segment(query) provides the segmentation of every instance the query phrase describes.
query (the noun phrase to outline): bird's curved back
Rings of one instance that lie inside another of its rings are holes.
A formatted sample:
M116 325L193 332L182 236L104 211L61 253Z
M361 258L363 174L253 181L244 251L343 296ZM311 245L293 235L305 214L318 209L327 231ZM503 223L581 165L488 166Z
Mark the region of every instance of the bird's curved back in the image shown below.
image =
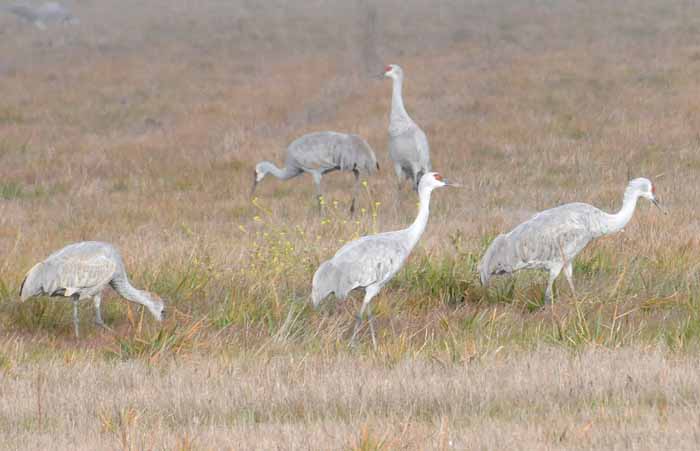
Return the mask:
M354 169L369 173L376 171L377 167L376 155L368 143L358 136L329 131L306 134L295 140L288 146L287 153L286 166L292 170L301 170L318 169L322 170L337 169L344 171L350 171Z
M355 169L368 174L374 174L379 168L376 156L372 148L364 139L357 135L352 134L347 136L349 145L345 149L341 149L342 151L340 156L341 162L341 169Z
M55 252L42 262L34 266L27 274L20 293L22 299L41 294L53 295L57 294L70 295L77 290L98 288L107 284L115 274L124 274L124 267L121 257L115 248L108 243L98 242L80 242L71 244Z
M317 132L304 135L294 140L287 148L286 166L297 169L304 169L315 168L319 166L329 166L334 164L334 148L343 135L333 132Z

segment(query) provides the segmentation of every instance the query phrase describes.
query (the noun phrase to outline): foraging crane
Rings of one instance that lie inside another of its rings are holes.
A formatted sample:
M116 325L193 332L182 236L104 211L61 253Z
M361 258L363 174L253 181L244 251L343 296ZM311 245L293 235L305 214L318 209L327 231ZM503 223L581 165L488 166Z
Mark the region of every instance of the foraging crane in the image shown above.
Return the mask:
M427 173L422 178L419 185L420 206L417 217L411 226L406 229L362 237L345 245L330 259L321 264L313 276L311 297L313 305L317 307L331 292L339 299L345 299L351 290L364 287L365 293L363 303L356 320L355 326L351 341L354 342L362 321L363 313L367 311L370 329L374 346L376 347L376 339L373 324L370 303L373 298L381 289L401 268L424 231L428 222L430 197L433 189L451 184L438 173Z
M281 169L268 161L259 162L255 168L255 176L251 196L255 190L257 185L268 173L282 180L293 178L305 172L312 175L320 206L322 202L321 179L324 174L337 170L344 171L352 171L355 177L350 212L354 214L355 206L355 199L358 193L360 172L372 174L379 169L375 154L367 142L357 135L328 131L307 134L295 140L288 146L285 163L285 167Z
M97 325L104 326L100 309L102 291L108 284L125 299L145 306L159 322L165 317L164 302L155 294L134 288L129 282L122 258L116 248L108 243L87 241L68 245L52 254L45 260L35 265L26 275L20 289L20 297L22 302L31 297L41 295L70 297L73 302L73 319L76 338L79 338L78 302L91 297L94 303Z
M402 96L402 86L404 77L402 68L397 65L390 65L385 68L384 76L393 79L392 100L389 129L389 153L394 165L395 171L399 181L399 190L404 179L411 179L413 189L417 191L420 179L423 174L431 171L430 153L428 141L426 135L409 116L405 109Z
M492 275L512 273L521 269L542 269L550 272L545 295L545 303L549 304L552 300L553 283L563 269L572 293L575 294L572 276L572 261L586 246L592 239L620 231L631 220L639 197L644 197L661 209L655 194L655 188L651 181L645 178L638 178L629 182L624 194L622 207L617 214L608 214L586 203L571 203L540 212L508 233L499 235L490 245L479 264L480 277L482 285L486 285Z

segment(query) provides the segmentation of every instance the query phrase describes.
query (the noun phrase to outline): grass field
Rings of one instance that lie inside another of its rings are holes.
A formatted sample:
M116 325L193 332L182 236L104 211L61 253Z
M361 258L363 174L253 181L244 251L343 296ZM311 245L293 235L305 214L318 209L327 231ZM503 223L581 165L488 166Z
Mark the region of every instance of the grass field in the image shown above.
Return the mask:
M45 32L0 14L0 449L581 449L696 449L700 436L700 267L698 218L700 154L700 17L692 1L548 1L520 0L341 2L230 1L164 2L74 0L69 4L81 20L80 26L49 26ZM406 73L404 96L408 111L429 137L434 168L465 187L434 192L428 228L404 270L373 301L379 345L375 351L365 329L358 348L347 347L360 297L314 311L308 304L312 272L345 242L363 234L402 228L416 215L415 197L406 190L399 210L394 207L395 179L386 148L391 84L375 77L387 63L399 63ZM561 280L554 306L541 309L545 275L531 272L497 280L488 290L479 286L476 264L491 239L544 208L571 201L586 201L609 211L618 209L629 178L651 177L669 214L664 216L643 199L625 232L593 242L574 263L575 297ZM170 315L162 325L108 291L102 312L113 332L95 327L91 305L81 307L82 339L73 339L70 303L41 298L20 304L17 293L26 270L66 243L91 239L113 242L122 252L133 283L165 297ZM382 170L363 187L358 217L348 217L351 174L332 174L324 179L327 209L323 218L315 211L313 184L308 176L284 182L265 178L252 201L248 196L255 162L265 158L281 164L286 145L301 134L319 129L359 133L375 148Z

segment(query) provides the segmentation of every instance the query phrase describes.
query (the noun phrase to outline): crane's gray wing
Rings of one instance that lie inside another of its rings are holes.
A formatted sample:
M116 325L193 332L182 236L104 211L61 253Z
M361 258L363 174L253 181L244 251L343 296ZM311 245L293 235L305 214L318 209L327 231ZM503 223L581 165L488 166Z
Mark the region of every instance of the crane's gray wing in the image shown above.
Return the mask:
M603 212L587 204L575 203L565 205L541 212L504 235L499 235L488 248L480 264L481 280L487 282L490 275L513 272L525 268L537 268L546 269L553 265L564 264L572 261L591 240L601 235L601 225Z
M292 167L306 171L319 171L323 172L337 168L338 164L336 157L335 143L332 139L315 137L296 141L289 146L287 157L286 166Z
M375 153L366 141L357 135L348 135L343 145L336 148L338 155L336 156L340 169L347 171L355 169L359 171L371 174L377 171L378 165Z
M481 284L486 285L491 275L495 275L499 274L508 273L513 271L514 254L512 251L511 243L507 238L505 234L500 234L493 240L487 249L479 263L478 268Z
M6 6L3 8L20 18L29 22L34 22L40 19L39 15L38 15L34 9L26 5L16 5L12 5Z
M347 244L337 252L330 261L337 272L338 278L336 295L342 299L353 289L359 287L365 287L376 284L384 285L399 271L410 252L408 245L391 233L364 237Z
M54 295L72 296L73 294L86 292L91 294L100 290L111 281L118 267L114 260L104 255L72 255L48 260L43 263L43 271L42 290L45 294Z
M553 222L539 224L537 222L528 224L514 231L509 238L513 244L514 249L518 261L516 266L526 266L530 265L538 267L544 266L551 262L566 262L571 260L584 248L593 237L591 233L579 223L573 222L564 224Z
M405 172L410 172L418 184L418 177L419 173L425 173L431 170L428 139L419 127L415 126L399 135L389 137L389 152L392 160L403 168Z
M21 284L19 292L21 301L24 301L30 297L42 294L41 287L41 274L43 261L33 266L26 274Z
M424 173L432 171L430 159L430 152L429 145L426 134L417 126L414 135L414 140L417 153L418 163L419 161L420 168Z

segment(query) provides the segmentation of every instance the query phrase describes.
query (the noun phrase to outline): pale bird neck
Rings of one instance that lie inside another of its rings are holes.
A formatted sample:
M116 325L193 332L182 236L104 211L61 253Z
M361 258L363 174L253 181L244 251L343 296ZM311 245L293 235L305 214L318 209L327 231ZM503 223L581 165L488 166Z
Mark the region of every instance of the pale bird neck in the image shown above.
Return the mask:
M639 192L635 189L628 188L625 192L621 209L615 214L608 215L608 228L607 233L614 233L624 228L629 222L633 216L639 196Z
M416 245L426 228L429 216L429 207L432 189L424 187L419 193L419 209L418 214L412 225L407 229L406 229L409 236L411 250Z
M287 167L279 168L273 163L266 160L263 164L263 170L266 174L270 174L274 176L279 179L285 180L290 178L294 175L292 171Z
M152 310L156 305L147 293L132 286L127 278L125 277L122 279L114 280L113 285L115 291L129 301L143 305Z
M406 111L404 105L402 95L402 86L403 80L401 76L397 76L396 78L393 78L392 95L392 103L390 119L390 126L389 130L391 134L395 134L400 133L409 128L413 125L413 122Z

